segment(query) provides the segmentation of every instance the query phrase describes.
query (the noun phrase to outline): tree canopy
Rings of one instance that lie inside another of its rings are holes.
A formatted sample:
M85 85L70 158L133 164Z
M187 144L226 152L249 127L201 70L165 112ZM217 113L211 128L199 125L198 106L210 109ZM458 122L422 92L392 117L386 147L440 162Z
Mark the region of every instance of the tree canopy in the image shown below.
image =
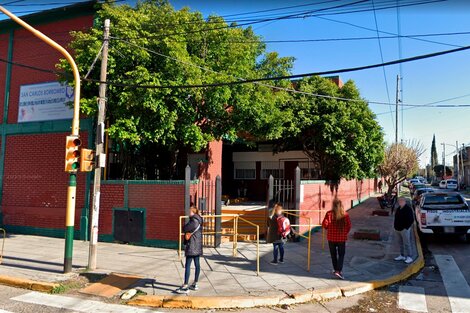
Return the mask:
M379 173L383 176L388 187L388 194L391 194L396 187L407 178L411 176L419 170L419 157L423 154L423 149L420 143L412 141L414 142L406 143L391 144L386 147L383 161L379 167Z
M284 140L280 141L280 149L289 149L297 145L319 166L322 178L336 180L342 177L347 178L362 178L375 176L377 166L383 158L383 133L367 103L360 96L359 91L353 81L348 81L341 88L329 78L315 76L296 82L296 87L300 91L355 100L356 101L347 101L321 97L314 97L300 93L294 94L284 108L294 117L286 126Z
M111 34L108 70L107 119L109 123L108 132L113 141L119 143L119 152L126 157L129 170L122 175L132 179L140 175L134 156L141 153L146 156L143 172L156 173L155 165L164 164L158 172L166 178L175 177L173 166L179 157L204 149L210 141L224 139L232 142L241 136L245 141L260 142L277 142L277 149L286 149L291 142L299 146L319 167L326 178L362 178L374 175L383 154L383 134L372 113L353 82L349 80L341 89L328 78L312 77L293 82L288 80L275 80L268 83L256 83L200 88L143 88L135 85L172 86L207 84L262 77L290 75L295 58L279 56L277 52L268 52L262 40L250 27L242 28L226 22L223 18L215 15L204 18L202 14L188 9L175 10L166 0L146 0L137 2L135 8L127 5L102 4L96 15L96 21L90 30L72 33L73 38L70 47L73 51L81 73L87 73L101 47L103 34L102 27L105 19L111 20ZM81 109L85 115L94 116L97 110L97 82L83 82ZM299 93L292 94L281 88L295 88L301 91L354 99L350 101L316 97ZM89 73L92 78L98 78L99 65ZM58 68L69 70L67 62L62 60ZM141 177L154 178L153 174L146 174Z

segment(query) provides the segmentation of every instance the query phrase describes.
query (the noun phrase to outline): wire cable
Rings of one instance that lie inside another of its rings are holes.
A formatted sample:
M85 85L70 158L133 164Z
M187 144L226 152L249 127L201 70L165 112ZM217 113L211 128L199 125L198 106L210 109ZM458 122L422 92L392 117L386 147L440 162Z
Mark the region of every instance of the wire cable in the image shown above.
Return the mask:
M8 60L0 58L0 62L1 62L28 69L42 72L65 76L66 77L73 78L72 74L62 71L47 69ZM299 93L302 93L306 95L313 95L321 97L352 102L366 102L370 104L394 105L396 104L383 102L375 101L371 101L364 99L360 100L324 95L316 95L311 93L299 91ZM405 104L402 105L414 108L425 107L453 108L470 107L470 104L441 104L437 105L423 104ZM121 87L126 87L133 86L137 88L144 86L138 85L123 84L110 81L105 82L109 85ZM82 80L89 82L96 83L101 83L101 81L94 79L86 78L82 77ZM450 100L470 96L470 94L466 95L447 99ZM433 102L438 103L445 101L444 100ZM378 115L384 113L379 113Z
M465 46L463 47L415 56L402 59L398 59L382 63L365 65L361 66L323 71L306 73L272 77L265 77L242 80L234 81L205 84L183 85L131 85L121 84L123 87L128 86L128 87L143 88L166 89L187 88L198 88L213 87L226 86L250 83L266 81L274 81L278 80L302 78L306 77L315 76L328 75L358 71L393 65L431 58L448 54L469 50L470 46Z
M384 60L382 47L381 43L379 30L376 12L374 8L373 14L375 25L377 37L378 45L380 53L381 62L384 63ZM382 66L383 77L384 79L386 91L387 99L389 103L391 103L389 90L387 77L386 73L385 66ZM398 127L398 125L393 125L395 124L392 111L392 107L390 105L389 107L390 115L393 127ZM375 9L374 1L375 0L372 0L372 5Z

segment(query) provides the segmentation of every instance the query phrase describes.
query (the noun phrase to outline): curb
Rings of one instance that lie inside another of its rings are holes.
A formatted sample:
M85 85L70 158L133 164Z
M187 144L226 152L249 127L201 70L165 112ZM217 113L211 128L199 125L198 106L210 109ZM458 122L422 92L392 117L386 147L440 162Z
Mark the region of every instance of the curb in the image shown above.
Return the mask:
M20 278L2 275L0 275L0 284L3 285L14 287L36 291L45 292L52 292L54 288L58 287L60 285L56 283L43 282Z
M414 227L415 240L418 256L416 260L400 273L383 280L378 280L354 284L345 287L290 293L280 292L272 295L260 297L252 296L217 296L213 297L193 296L163 296L147 295L139 296L127 303L128 305L160 308L199 309L223 309L248 308L264 306L287 305L300 304L312 301L321 301L344 297L349 297L396 283L402 281L419 272L424 266L424 258L416 227Z

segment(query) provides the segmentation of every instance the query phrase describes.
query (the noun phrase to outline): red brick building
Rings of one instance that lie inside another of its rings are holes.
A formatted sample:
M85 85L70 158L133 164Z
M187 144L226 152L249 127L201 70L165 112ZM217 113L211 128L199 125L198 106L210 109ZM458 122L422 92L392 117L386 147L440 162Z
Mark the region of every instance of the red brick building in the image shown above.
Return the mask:
M46 94L59 93L60 89L55 74L29 68L25 65L53 71L61 55L10 20L0 21L0 117L1 121L0 156L0 222L8 232L63 237L65 221L66 193L68 174L64 172L65 137L70 133L72 115L65 105L60 108L35 104L58 100L56 98L39 98ZM185 202L185 181L106 181L102 182L100 221L100 240L113 241L126 241L155 246L175 246L177 240L178 217L184 214ZM29 23L66 48L71 38L69 34L71 30L85 30L93 26L96 6L92 1L41 12L23 17ZM78 178L75 224L75 238L88 239L88 223L92 174L79 173ZM199 168L203 178L214 180L221 172L221 141L210 144L203 158L206 162ZM80 133L83 147L92 147L93 140L92 118L82 118L80 122ZM196 184L192 182L189 190L194 199L197 191Z
M3 20L0 24L0 223L8 232L63 237L65 226L66 193L68 176L64 171L65 137L71 132L71 112L61 100L71 96L69 89L58 84L56 74L31 68L54 70L61 56L54 50L10 20ZM188 155L188 162L193 172L187 172L186 180L160 181L148 181L104 180L102 184L99 229L99 241L120 241L153 246L175 247L177 242L179 216L184 215L191 201L206 207L215 205L213 183L217 176L223 176L223 184L228 194L239 196L238 191L244 188L250 189L246 196L258 200L266 200L267 178L271 175L281 179L293 179L295 168L300 166L302 179L315 179L318 174L301 151L292 151L274 155L260 145L257 151L238 150L232 145L225 145L220 141L210 142L206 152ZM73 30L86 30L94 25L95 2L88 2L46 11L24 17L26 21L65 47L71 39L69 33ZM92 174L79 173L78 177L75 225L75 238L87 240L89 231L89 213L92 184ZM306 210L327 209L333 194L322 181L311 182L305 181L299 191L300 208ZM361 199L375 188L368 180L362 189L358 190L358 182L343 182L340 191L342 199L346 201ZM82 118L80 122L80 133L83 146L93 148L93 118ZM200 181L190 181L196 177Z

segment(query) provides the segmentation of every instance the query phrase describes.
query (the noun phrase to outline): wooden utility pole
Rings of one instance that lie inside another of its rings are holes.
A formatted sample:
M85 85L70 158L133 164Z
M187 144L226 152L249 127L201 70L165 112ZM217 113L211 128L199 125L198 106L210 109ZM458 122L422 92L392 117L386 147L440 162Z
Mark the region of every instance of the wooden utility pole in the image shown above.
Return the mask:
M106 156L103 150L105 126L106 104L107 101L106 96L107 83L106 85L107 75L108 48L110 29L110 20L106 18L104 25L103 45L102 54L102 58L100 76L98 112L95 146L96 151L95 158L95 163L94 178L92 204L91 217L88 268L90 270L95 270L97 265L97 253L98 231L100 200L101 172L101 168L105 166L106 162Z
M399 75L397 75L396 90L396 102L395 127L395 144L398 144L398 126L399 106L399 101L400 103L399 96L399 83L400 79Z

